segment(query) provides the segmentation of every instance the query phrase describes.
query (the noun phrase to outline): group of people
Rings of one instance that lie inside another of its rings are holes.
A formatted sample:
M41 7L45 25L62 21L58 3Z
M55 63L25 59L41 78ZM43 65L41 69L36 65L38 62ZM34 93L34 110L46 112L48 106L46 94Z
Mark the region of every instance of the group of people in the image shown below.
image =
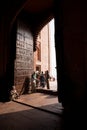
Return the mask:
M47 72L46 70L44 74L42 70L42 72L36 72L34 71L31 76L31 77L26 76L28 77L26 77L23 85L21 90L19 94L18 93L15 88L15 86L13 86L12 91L11 89L10 96L11 100L13 100L17 98L20 98L18 97L22 94L27 94L31 91L32 92L36 92L36 88L40 87L44 88L46 85L47 89L50 89L49 82L50 77L49 74L48 69Z
M41 74L40 72L36 72L35 74L35 71L32 75L31 82L32 80L32 86L34 86L34 88L40 87L44 88L46 85L48 90L50 88L49 85L49 80L50 78L48 70L47 71L46 70L44 74L42 70Z

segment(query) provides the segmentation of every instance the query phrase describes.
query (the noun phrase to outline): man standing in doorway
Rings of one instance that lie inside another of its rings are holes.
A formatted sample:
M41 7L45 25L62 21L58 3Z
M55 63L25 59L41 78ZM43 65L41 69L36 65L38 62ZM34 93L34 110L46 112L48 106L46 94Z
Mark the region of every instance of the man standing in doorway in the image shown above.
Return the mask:
M49 82L49 78L50 78L48 69L45 73L46 81L47 89L50 89Z

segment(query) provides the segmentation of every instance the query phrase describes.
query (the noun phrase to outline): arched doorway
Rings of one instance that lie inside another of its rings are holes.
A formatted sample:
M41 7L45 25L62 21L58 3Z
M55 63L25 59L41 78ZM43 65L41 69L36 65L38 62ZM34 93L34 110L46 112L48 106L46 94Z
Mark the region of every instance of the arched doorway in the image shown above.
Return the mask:
M50 1L50 5L49 2L43 5L44 5L43 9L41 6L39 11L38 8L39 4L36 9L35 6L35 5L32 1L31 5L31 7L29 3L25 3L22 9L20 7L20 12L18 12L16 17L14 17L12 23L14 25L13 23L16 22L17 28L16 33L17 31L16 40L16 48L14 62L15 60L14 69L14 84L19 92L21 92L20 91L22 87L25 82L26 77L31 75L33 71L33 51L37 50L36 49L36 40L37 36L40 31L54 16L54 6L53 1ZM11 28L12 30L12 25ZM42 5L42 3L40 4ZM29 5L29 9L28 7ZM39 68L40 70L40 67Z
M53 18L53 14L50 14L50 17L45 18L45 22L43 19L43 22L39 25L38 23L37 27L35 24L35 30L32 26L32 22L31 24L32 19L31 15L26 12L23 9L19 14L16 20L17 24L17 32L16 49L16 54L15 65L14 69L15 71L14 84L19 92L21 91L19 90L21 90L26 78L26 76L31 76L32 72L33 74L34 69L32 68L33 66L33 48L35 52L36 46L36 38L38 34L38 33L43 27L47 23Z

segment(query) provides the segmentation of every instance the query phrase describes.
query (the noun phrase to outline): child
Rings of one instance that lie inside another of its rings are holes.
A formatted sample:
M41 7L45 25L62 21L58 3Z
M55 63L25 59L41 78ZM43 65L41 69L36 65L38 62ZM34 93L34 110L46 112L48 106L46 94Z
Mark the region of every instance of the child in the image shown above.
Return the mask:
M19 95L15 87L16 86L12 86L13 89L10 91L10 100L14 100L19 98Z

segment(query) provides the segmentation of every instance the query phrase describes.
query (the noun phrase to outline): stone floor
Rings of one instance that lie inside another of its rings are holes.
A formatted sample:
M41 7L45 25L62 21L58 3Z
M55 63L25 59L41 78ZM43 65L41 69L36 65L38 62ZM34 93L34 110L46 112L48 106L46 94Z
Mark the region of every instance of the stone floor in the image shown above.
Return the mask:
M51 95L43 93L33 93L31 94L21 95L20 98L15 101L16 102L23 104L27 106L29 106L43 111L47 111L47 112L59 115L61 115L63 110L62 104L58 102L58 98L57 95Z
M58 107L58 100L56 96L48 95L40 93L36 93L32 94L26 95L21 95L19 99L16 101L12 101L4 103L0 103L0 130L33 130L60 130L61 128L61 116L62 108L60 104ZM59 109L60 111L57 110Z
M25 95L21 95L20 98L14 101L5 102L5 103L0 102L0 130L37 130L81 130L79 129L83 130L87 128L87 123L85 118L86 116L85 110L80 113L85 116L80 116L79 109L77 110L74 106L74 110L73 107L70 112L68 109L63 109L62 105L61 104L58 100L57 95L42 93L37 92L35 93Z

